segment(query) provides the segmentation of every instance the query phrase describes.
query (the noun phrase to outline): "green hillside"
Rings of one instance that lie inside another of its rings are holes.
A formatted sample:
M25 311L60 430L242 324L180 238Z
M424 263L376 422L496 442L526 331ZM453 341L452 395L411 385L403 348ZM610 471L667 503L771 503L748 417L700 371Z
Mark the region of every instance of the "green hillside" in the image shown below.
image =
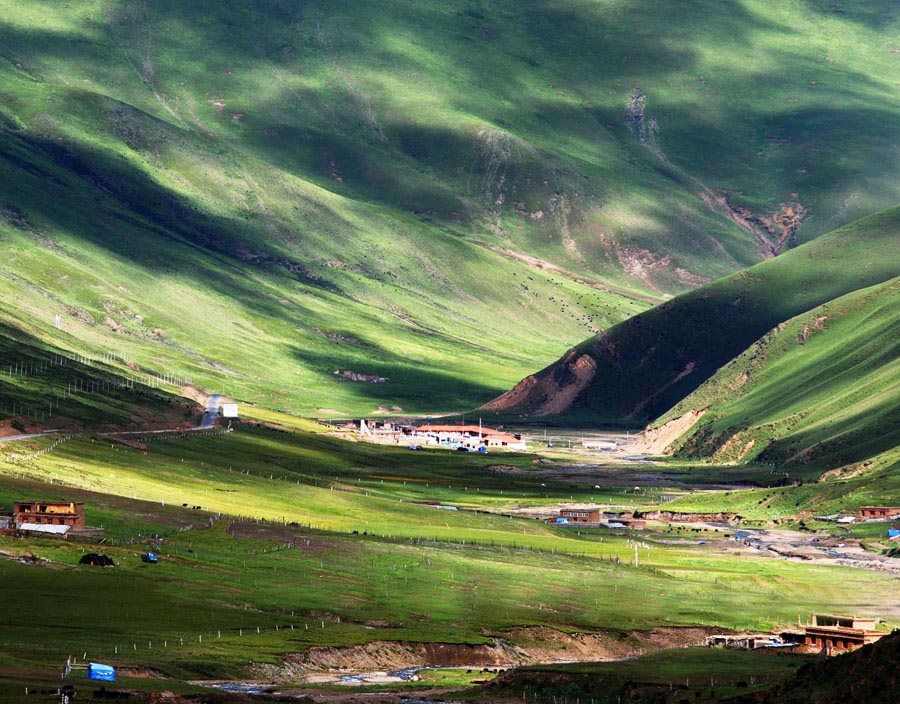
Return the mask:
M900 445L900 280L894 279L886 283L843 296L791 320L769 332L653 425L658 426L690 409L709 409L690 431L670 447L676 454L691 457L710 457L719 462L758 461L779 465L810 464L821 467L834 467L858 462Z
M897 11L890 1L836 9L825 3L704 2L688 14L678 2L392 2L375 6L346 2L200 3L0 2L0 239L7 254L0 266L0 314L7 323L52 347L98 358L113 354L144 371L182 378L278 407L309 413L452 409L484 402L587 335L607 328L666 296L715 279L896 201L898 108L895 84ZM337 382L335 370L391 378L383 385Z
M22 499L85 503L89 531L60 539L19 527L0 529L0 704L59 700L60 672L74 659L78 701L93 701L83 662L110 662L131 701L245 702L257 696L209 691L197 679L276 683L286 701L308 672L387 671L416 664L509 664L628 658L626 665L571 665L572 688L557 693L553 677L526 693L511 674L509 697L540 701L606 696L701 701L750 692L796 668L681 649L713 633L783 628L810 611L878 615L887 629L900 623L896 566L867 570L840 557L804 562L744 546L717 513L738 511L752 526L801 525L829 540L838 529L814 517L897 500L900 490L898 330L900 326L900 93L900 8L889 0L737 0L733 2L657 0L272 0L250 3L233 0L0 0L0 517ZM365 443L313 418L454 413L482 405L561 354L565 357L478 412L486 420L629 426L709 409L666 465L600 465L572 442L534 454ZM697 524L650 522L645 530L555 524L551 514L594 504L625 518L633 511L697 511ZM240 419L194 432L208 391L240 401ZM855 549L888 552L881 526L863 524L840 532ZM395 689L426 697L432 676L468 686L476 673L427 671ZM117 563L107 570L80 563L86 552L104 552ZM678 651L640 660L640 653L668 647ZM782 476L820 481L782 487Z
M754 267L681 296L618 325L570 350L560 361L521 382L517 387L484 407L505 416L516 414L550 418L557 423L643 423L660 417L768 331L794 317L844 295L895 278L900 264L896 248L900 226L900 207L853 223ZM851 325L837 328L827 343L833 350L845 344L850 355L853 343L867 342L879 355L874 363L892 364L896 346L896 320L880 318L867 322L868 338L856 338ZM814 360L804 357L812 375L818 372ZM896 413L886 396L887 405L878 411ZM895 370L894 365L882 370L888 379ZM764 417L769 409L758 407L753 411ZM797 399L787 398L781 402L790 407ZM870 418L874 428L883 419ZM758 395L747 403L764 402ZM895 297L891 287L884 296ZM782 389L772 388L772 394L779 395Z
M377 268L408 272L391 276L335 261L316 266L333 274L328 278L307 270L300 261L263 253L223 238L242 229L186 208L133 168L108 178L95 161L83 160L53 144L10 133L2 135L16 160L28 161L35 173L24 173L7 158L4 182L9 190L0 222L7 254L0 283L3 315L9 325L50 347L98 358L112 353L150 374L183 378L272 406L314 414L320 408L367 414L380 405L417 409L452 408L496 393L515 381L513 370L563 344L546 333L537 339L531 331L546 329L551 318L567 336L609 324L649 305L647 295L593 288L598 279L532 265L455 238L431 239L423 225L382 215L368 218L359 248L372 251ZM332 373L337 370L390 378L386 385L343 384ZM145 210L155 200L165 204L165 215ZM487 350L496 361L489 366L482 362ZM3 363L25 362L24 353Z

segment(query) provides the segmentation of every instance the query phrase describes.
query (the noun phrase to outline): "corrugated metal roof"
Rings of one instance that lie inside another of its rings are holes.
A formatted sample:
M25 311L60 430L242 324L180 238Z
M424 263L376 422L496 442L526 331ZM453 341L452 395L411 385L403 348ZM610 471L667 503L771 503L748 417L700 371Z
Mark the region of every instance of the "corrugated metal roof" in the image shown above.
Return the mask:
M36 524L37 523L21 523L18 527L19 530L44 533L60 535L67 533L70 529L70 526L64 525Z

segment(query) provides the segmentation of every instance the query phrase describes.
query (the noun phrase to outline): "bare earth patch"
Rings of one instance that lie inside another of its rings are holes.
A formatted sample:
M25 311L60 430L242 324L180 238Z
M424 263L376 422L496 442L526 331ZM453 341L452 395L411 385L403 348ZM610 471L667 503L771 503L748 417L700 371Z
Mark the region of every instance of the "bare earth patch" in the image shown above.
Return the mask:
M638 454L659 455L663 454L670 445L690 429L706 413L707 409L691 410L680 417L655 428L646 430L633 445L629 448L631 452Z

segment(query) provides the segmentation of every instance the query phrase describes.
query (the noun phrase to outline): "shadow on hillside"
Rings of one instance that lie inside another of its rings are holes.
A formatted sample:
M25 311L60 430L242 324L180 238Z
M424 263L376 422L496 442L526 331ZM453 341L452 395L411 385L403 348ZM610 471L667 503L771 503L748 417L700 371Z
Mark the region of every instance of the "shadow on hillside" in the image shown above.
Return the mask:
M485 402L506 390L429 366L428 360L405 359L384 350L373 351L368 354L365 363L352 354L315 354L295 347L293 354L295 358L306 367L339 384L352 386L353 394L390 410L394 405L404 409L414 408L421 412L446 412L469 408L475 403ZM351 380L341 372L350 372L389 380L381 383Z
M832 429L814 427L797 432L792 432L785 437L772 440L758 457L758 461L783 466L810 466L830 469L863 461L900 446L900 401L886 401L841 420L840 428Z
M0 201L14 206L36 232L46 226L88 242L156 274L179 274L190 278L202 286L225 295L258 313L270 316L283 315L283 308L277 303L274 289L264 296L265 285L245 272L256 269L337 295L344 294L333 282L309 274L304 266L266 247L244 239L248 223L211 215L117 157L79 145L26 135L0 135L0 157L11 164L14 177L0 180Z
M85 427L94 428L105 426L125 427L136 422L153 425L159 418L168 417L174 425L188 419L193 404L164 390L143 385L143 373L138 381L135 374L100 360L88 364L70 351L71 347L60 347L39 338L6 321L0 320L0 375L4 389L0 401L0 418L24 418L27 424L36 423L39 429L28 432L40 432L40 427L69 429ZM65 331L54 331L60 339L71 338ZM170 412L176 407L181 410L174 417ZM80 341L68 339L74 348ZM155 374L152 370L144 369L145 374Z
M851 2L838 3L833 0L812 0L805 4L809 11L824 17L829 17L863 25L878 30L896 22L897 18L897 4L892 0L877 0L863 3Z

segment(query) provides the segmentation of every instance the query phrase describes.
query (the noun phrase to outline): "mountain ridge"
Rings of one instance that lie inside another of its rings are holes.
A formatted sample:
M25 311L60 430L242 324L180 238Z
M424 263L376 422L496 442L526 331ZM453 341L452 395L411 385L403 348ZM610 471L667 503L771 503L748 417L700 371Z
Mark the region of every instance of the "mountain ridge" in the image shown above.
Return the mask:
M419 412L470 407L489 399L585 336L605 329L656 301L702 285L894 202L900 165L892 146L900 120L889 35L900 20L887 0L833 13L824 5L793 0L777 9L759 0L728 7L706 0L687 18L680 3L635 0L622 4L556 3L400 2L372 8L340 3L216 4L72 2L65 6L4 0L0 101L0 234L15 263L4 270L3 297L29 306L5 306L1 314L51 338L57 311L94 355L121 346L139 368L165 368L213 389L232 384L235 395L311 415L328 408L355 415L381 407ZM334 384L334 370L391 378L381 389Z
M667 451L685 458L708 458L716 462L761 462L783 467L810 465L830 468L861 462L900 445L900 331L896 311L900 309L900 277L884 283L849 293L779 325L722 368L708 381L653 424L656 428L684 413L692 413L697 421L669 444Z
M900 222L900 207L864 219L747 270L678 297L626 321L573 348L557 362L522 381L518 386L481 408L507 416L532 417L564 423L614 422L635 425L655 420L774 326L839 296L889 279L897 275L898 263L893 247Z

